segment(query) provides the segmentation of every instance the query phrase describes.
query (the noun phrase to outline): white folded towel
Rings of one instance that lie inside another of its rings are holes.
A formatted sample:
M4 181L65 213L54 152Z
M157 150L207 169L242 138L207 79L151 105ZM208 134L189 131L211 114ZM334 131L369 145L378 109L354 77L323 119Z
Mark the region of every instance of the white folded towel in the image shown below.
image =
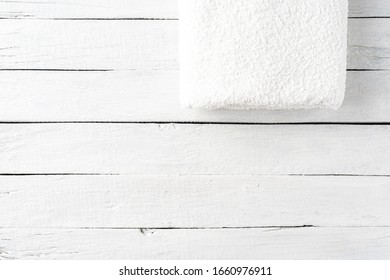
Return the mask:
M343 102L345 89L346 69L348 0L180 0L180 79L182 100L186 107L209 109L297 109L328 108L337 109Z

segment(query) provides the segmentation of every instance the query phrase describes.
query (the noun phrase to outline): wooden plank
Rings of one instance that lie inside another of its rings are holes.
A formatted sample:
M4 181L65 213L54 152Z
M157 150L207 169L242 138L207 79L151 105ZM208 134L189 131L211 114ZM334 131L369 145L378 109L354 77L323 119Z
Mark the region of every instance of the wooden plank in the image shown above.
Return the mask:
M390 18L384 19L350 19L349 26L348 25L349 31L348 64L349 68L356 69L389 69L390 63L390 36L386 35L386 38L382 38L383 34L390 34Z
M88 121L167 122L229 122L270 123L329 122L390 122L390 94L390 72L348 72L346 102L339 111L327 110L301 111L217 111L213 112L197 111L181 108L179 98L178 79L179 71L128 71L94 72L7 71L2 71L0 75L1 90L0 95L0 121Z
M97 18L108 18L112 19L123 18L178 18L178 0L116 0L114 1L106 0L25 0L23 1L0 1L0 16L3 18L44 18L48 19L57 18L70 18L74 19ZM390 5L388 1L384 0L350 0L350 17L357 17L390 16Z
M0 52L1 58L0 65L1 69L112 69L167 69L178 68L177 58L178 54L178 25L176 21L58 21L36 20L32 21L16 20L3 20L0 30Z
M350 0L349 3L349 13L350 17L389 17L390 15L390 2L386 0Z
M321 126L315 125L299 126L289 125L285 126L261 125L207 125L107 124L30 124L8 125L0 125L0 139L1 143L0 154L0 173L108 173L134 175L230 175L335 174L390 175L390 126Z
M288 259L296 260L307 259L390 259L390 227L379 228L371 227L369 228L299 228L281 229L277 228L259 229L181 230L145 230L133 229L111 230L85 230L69 229L65 230L43 229L0 229L0 259L71 259L103 259L107 260L132 259L140 260L147 259L173 259L177 260L184 259Z
M0 176L0 227L22 228L26 227L47 228L173 228L255 227L311 225L320 226L390 226L390 178L370 177L350 177L238 176Z
M45 19L60 19L64 18L77 19L84 19L88 18L99 19L138 18L178 18L178 0L86 0L25 0L23 1L0 1L0 15L2 18ZM383 13L377 9L379 13Z
M2 20L0 32L1 39L0 44L0 69L128 69L178 69L178 21L58 21L36 20L32 21L18 20ZM348 68L353 69L390 69L390 18L387 19L351 19L349 23L349 61Z

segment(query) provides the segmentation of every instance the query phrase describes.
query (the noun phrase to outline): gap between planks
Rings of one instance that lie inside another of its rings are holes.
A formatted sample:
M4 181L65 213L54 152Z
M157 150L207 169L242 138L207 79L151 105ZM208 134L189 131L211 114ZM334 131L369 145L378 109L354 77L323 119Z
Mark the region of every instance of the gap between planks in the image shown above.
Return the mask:
M27 17L11 18L1 17L0 20L46 20L51 21L49 20L64 21L179 21L179 19L177 18L146 18L138 17L140 18L135 17L125 18L45 18L39 17L33 18ZM360 17L348 17L348 19L389 19L390 17L390 16L364 16Z
M277 122L273 123L259 122L206 122L164 121L0 121L0 125L19 125L60 124L121 124L144 125L209 125L220 125L253 126L308 126L317 125L340 126L370 126L374 125L379 126L386 126L390 125L390 122L296 122L298 123L290 122Z
M238 229L294 229L317 228L331 228L335 229L340 228L390 228L390 225L360 226L330 226L308 225L285 226L281 225L271 225L267 226L231 226L209 227L1 227L0 225L0 229L47 229L70 230L209 230Z
M0 177L25 177L32 176L30 177L41 176L99 176L139 176L150 177L150 175L131 175L119 173L0 173ZM385 178L390 177L390 175L360 174L277 174L279 175L271 174L248 174L247 176L260 176L295 177L368 177L372 177ZM191 174L191 176L237 176L237 174ZM186 174L181 174L177 175L162 175L165 177L174 177L189 176Z
M138 18L134 17L135 18L31 18L27 17L21 18L10 18L2 17L0 20L43 20L70 21L179 21L179 19L177 18L141 18L143 17ZM365 18L387 18L385 17L362 17Z
M35 71L46 72L109 72L118 71L118 69L64 69L58 69L52 68L54 69L46 68L0 68L0 71L12 71L16 72L21 71L29 71L33 72ZM347 72L383 72L390 71L390 69L346 69ZM176 68L178 69L146 69L149 71L177 71L181 69ZM134 68L132 69L125 69L125 71L140 71L140 69Z
M215 227L0 227L0 229L24 229L53 230L138 230L144 232L154 230L164 230L168 231L175 230L234 230L257 229L273 229L277 230L288 229L294 229L317 228L386 228L390 227L390 226L327 226L304 225L290 226L279 226L271 225L269 226L241 226L233 227L235 226Z

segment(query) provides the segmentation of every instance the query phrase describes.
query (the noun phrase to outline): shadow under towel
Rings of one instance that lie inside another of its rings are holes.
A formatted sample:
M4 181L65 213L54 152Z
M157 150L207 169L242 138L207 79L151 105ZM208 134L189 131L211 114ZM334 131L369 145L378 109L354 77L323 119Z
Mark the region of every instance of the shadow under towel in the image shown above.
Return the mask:
M186 107L204 109L286 109L339 108L343 102L345 90L347 45L348 1L344 0L180 0L180 82L182 102Z

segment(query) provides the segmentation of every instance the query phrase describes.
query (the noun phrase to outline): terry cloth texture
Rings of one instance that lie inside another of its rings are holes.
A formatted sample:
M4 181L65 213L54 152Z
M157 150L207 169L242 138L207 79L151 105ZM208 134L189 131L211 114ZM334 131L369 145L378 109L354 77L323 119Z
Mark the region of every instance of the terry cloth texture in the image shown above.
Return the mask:
M329 108L336 109L341 106L344 98L346 75L348 0L180 0L180 82L182 101L186 107L208 109L298 109Z

